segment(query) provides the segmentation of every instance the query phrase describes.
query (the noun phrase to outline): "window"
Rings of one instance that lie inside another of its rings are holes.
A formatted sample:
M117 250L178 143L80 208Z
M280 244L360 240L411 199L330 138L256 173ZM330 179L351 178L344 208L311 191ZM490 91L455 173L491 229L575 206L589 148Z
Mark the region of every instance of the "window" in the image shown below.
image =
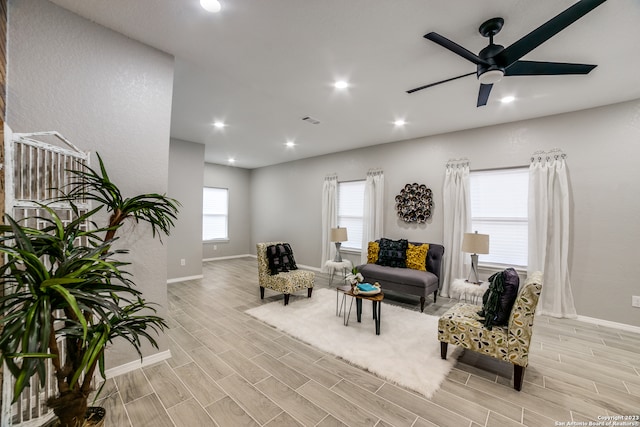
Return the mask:
M364 198L365 180L360 181L338 182L338 226L347 228L347 236L349 240L341 243L343 248L362 250L363 225L364 207Z
M528 168L518 168L470 172L470 187L472 231L490 235L490 254L480 256L481 263L490 263L523 266L527 266L528 244Z
M219 188L203 187L203 241L216 240L223 240L228 239L228 189Z

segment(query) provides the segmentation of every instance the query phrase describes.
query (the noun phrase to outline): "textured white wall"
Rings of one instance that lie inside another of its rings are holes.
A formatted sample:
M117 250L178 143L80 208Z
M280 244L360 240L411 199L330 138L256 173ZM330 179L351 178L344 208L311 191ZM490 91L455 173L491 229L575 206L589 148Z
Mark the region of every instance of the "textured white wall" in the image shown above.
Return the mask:
M101 153L111 177L127 196L150 192L167 193L169 138L173 74L173 57L93 23L48 2L39 0L19 0L9 2L7 122L14 132L57 130L82 149ZM151 237L147 226L129 227L120 232L120 246L130 248L133 264L129 269L145 298L159 304L159 315L166 314L167 248ZM133 349L123 343L116 343L107 354L107 368L136 360L138 356ZM165 335L159 337L160 351L168 348ZM147 355L157 352L149 347L143 352ZM98 164L94 155L92 162Z
M640 234L640 200L637 196L640 176L636 163L640 157L640 100L578 112L376 146L253 170L251 175L252 243L275 239L289 240L294 246L298 263L319 267L321 263L321 194L323 178L326 174L337 173L340 180L363 179L369 168L383 168L385 175L386 186L385 235L391 238L408 238L416 241L443 242L442 189L447 159L467 157L473 170L528 165L532 153L537 150L548 150L558 146L566 151L572 192L572 246L570 256L571 275L576 306L579 315L640 326L640 309L631 307L631 295L640 295L638 285L634 280L640 273L635 251ZM423 183L434 191L434 208L432 220L424 225L408 225L398 219L394 210L394 197L406 183Z
M179 217L174 229L166 242L168 247L167 264L168 279L176 279L202 275L202 268L203 250L201 242L202 236L202 187L204 168L204 145L175 139L171 139L169 165L169 196L175 198L182 204ZM181 266L181 259L185 259L185 265Z
M250 246L251 238L251 223L250 219L253 214L250 204L250 171L245 169L222 165L206 163L204 169L204 186L227 188L229 192L229 219L228 228L229 240L225 242L210 242L202 243L201 236L199 241L203 249L203 259L207 259L255 253L255 247L252 251ZM259 215L259 208L255 213Z

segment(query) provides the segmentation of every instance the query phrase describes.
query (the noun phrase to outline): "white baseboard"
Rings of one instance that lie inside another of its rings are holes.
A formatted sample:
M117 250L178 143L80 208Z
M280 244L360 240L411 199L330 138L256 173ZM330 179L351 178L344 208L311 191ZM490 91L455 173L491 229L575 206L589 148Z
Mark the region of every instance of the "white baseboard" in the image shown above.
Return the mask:
M582 321L588 323L604 326L636 333L640 333L640 327L606 320L584 316L578 315L576 320Z
M203 259L203 262L208 261L220 260L236 258L248 257L257 258L257 255L253 254L244 254L246 255L241 255L225 257L213 258ZM322 269L318 267L314 267L306 265L301 264L297 264L299 268L302 268L318 272L322 272Z
M202 273L201 275L188 276L184 277L169 279L167 280L167 284L185 281L201 279L203 278L203 277Z
M255 255L247 254L241 254L243 255L223 256L224 257L207 258L202 260L203 262L212 261L222 260L240 258L249 257L254 256L252 257L256 257Z
M299 268L301 268L317 272L322 272L322 269L317 267L308 266L308 265L297 264Z
M322 272L322 269L318 267L315 267L301 264L297 264L299 268L303 268L309 270L317 272ZM252 257L257 259L257 255L253 254L248 255Z
M151 365L167 359L171 358L171 353L169 349L165 351L161 352L145 357L141 360L137 360L106 370L105 374L107 378L111 378L117 376L133 371L139 368Z

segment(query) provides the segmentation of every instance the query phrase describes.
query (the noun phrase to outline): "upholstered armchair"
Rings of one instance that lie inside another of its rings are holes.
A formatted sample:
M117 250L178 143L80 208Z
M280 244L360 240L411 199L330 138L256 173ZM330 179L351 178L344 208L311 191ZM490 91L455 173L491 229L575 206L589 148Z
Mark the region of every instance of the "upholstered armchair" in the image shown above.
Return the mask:
M259 243L256 245L257 251L258 273L261 299L264 299L265 287L284 294L284 305L288 304L290 294L300 290L307 289L308 297L311 297L314 284L315 273L309 271L297 269L272 275L270 270L269 263L267 256L267 247L280 244L284 244L286 242L269 242L265 243Z
M466 349L481 353L514 364L514 388L520 392L525 369L528 364L529 349L535 312L542 286L542 272L537 272L529 276L521 288L515 301L506 326L493 326L491 331L485 327L477 313L481 310L481 306L464 303L458 303L450 309L439 319L438 332L438 338L441 344L441 359L446 359L448 343L461 346Z

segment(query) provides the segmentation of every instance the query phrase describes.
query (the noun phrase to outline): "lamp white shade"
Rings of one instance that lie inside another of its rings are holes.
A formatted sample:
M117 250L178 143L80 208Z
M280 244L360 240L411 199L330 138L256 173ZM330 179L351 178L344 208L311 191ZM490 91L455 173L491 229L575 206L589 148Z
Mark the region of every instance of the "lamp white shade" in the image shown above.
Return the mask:
M334 242L343 242L348 240L347 233L347 229L343 227L342 228L338 227L339 228L332 228L331 231L331 241Z
M474 233L465 233L463 238L462 247L462 252L481 254L489 254L489 234L479 234L476 232Z

